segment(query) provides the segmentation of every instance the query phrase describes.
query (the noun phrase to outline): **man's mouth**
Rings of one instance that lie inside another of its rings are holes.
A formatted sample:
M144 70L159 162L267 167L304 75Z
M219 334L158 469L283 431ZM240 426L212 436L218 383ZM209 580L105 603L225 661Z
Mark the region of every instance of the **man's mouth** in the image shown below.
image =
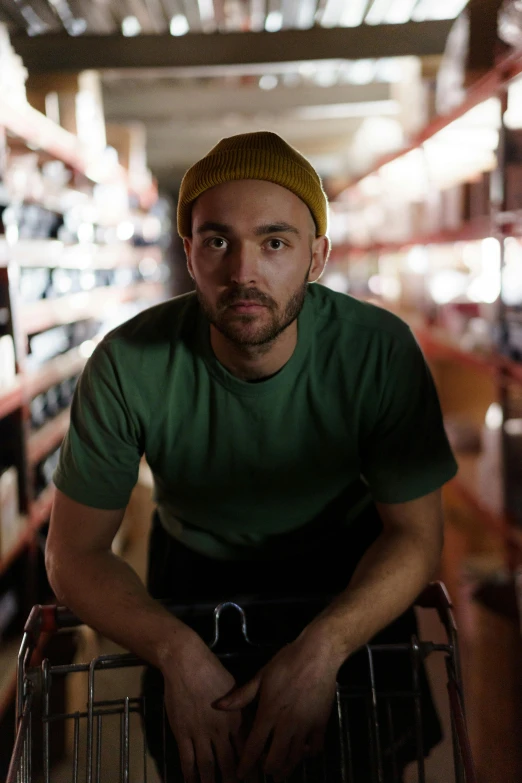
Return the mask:
M266 306L256 301L248 300L233 302L229 307L234 310L240 312L253 312L257 310L265 307Z

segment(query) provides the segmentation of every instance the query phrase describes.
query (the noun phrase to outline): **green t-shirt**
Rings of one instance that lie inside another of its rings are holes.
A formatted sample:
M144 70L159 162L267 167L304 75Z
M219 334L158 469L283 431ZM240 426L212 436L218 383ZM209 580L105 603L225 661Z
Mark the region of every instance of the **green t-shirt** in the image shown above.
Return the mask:
M298 340L293 355L279 372L266 380L252 383L235 377L220 364L211 350L209 325L194 293L174 298L144 311L106 336L89 360L80 378L72 405L71 423L54 477L55 485L72 499L92 507L116 509L126 506L137 479L140 457L144 454L154 476L155 498L163 527L192 549L217 558L270 557L287 541L298 547L301 527L304 538L341 515L341 524L350 524L372 500L385 503L405 502L432 492L454 476L457 468L444 431L437 394L424 358L407 324L388 312L317 284L308 286L304 307L298 319Z

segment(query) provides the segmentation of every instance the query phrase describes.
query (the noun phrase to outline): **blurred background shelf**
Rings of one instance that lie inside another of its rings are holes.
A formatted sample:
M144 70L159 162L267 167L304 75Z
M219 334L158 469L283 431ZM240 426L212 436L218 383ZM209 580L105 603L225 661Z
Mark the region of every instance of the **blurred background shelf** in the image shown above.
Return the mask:
M69 427L70 415L70 410L65 410L47 423L42 426L39 430L29 435L27 446L27 458L29 466L34 466L43 459L46 455L59 446Z
M42 300L38 302L22 306L20 314L21 327L26 334L40 332L60 324L67 324L87 318L102 318L115 307L120 304L142 298L153 301L163 294L162 285L151 282L144 282L122 287L111 287L95 289L89 292L81 292L61 297L51 300Z
M0 644L0 719L12 703L16 690L16 680L17 656L21 642L21 637Z

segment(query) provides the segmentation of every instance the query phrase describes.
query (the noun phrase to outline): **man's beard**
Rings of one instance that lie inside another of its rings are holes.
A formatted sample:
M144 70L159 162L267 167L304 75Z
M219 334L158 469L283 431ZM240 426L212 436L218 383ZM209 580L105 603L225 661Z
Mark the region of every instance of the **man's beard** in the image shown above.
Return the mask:
M289 327L298 317L304 305L307 291L308 272L302 285L292 295L280 314L275 301L255 288L238 285L221 296L216 306L210 304L196 284L196 293L203 312L211 324L232 343L239 347L269 347L283 331ZM239 301L252 301L264 305L266 310L260 318L256 315L251 315L247 313L235 314L229 309L230 305ZM271 315L267 321L266 314ZM257 319L262 322L256 324Z

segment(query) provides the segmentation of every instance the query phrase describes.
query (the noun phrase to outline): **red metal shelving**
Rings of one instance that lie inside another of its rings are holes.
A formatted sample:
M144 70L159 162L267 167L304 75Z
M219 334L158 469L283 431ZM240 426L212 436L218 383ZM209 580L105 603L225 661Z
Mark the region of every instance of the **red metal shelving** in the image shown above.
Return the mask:
M98 172L93 178L93 165L98 163L75 136L26 103L13 101L2 96L0 103L0 123L8 132L24 141L29 146L43 151L67 164L90 179L99 181ZM127 178L122 167L118 165L109 173L109 177L105 176L100 179ZM100 169L99 165L95 168Z
M27 444L27 461L30 466L34 466L48 454L59 446L68 430L70 418L70 410L68 409L63 411L51 420L45 424L38 430L29 436Z
M29 523L31 531L36 532L49 519L52 507L55 489L53 485L49 485L30 505L29 514Z
M381 167L395 160L420 147L426 141L453 122L484 101L496 95L500 89L522 72L522 51L515 51L501 58L493 68L470 87L463 102L445 115L437 116L414 137L411 142L399 150L382 157L366 172L353 180L348 189L367 177L378 172Z
M87 292L81 292L60 297L55 299L43 300L30 304L23 305L20 309L20 322L21 328L25 334L32 334L55 326L69 323L88 318L103 318L111 308L118 304L141 298L153 298L158 295L160 288L159 284L143 282L124 287L107 286Z
M0 420L21 407L23 403L23 382L21 376L17 376L13 385L6 389L0 389Z
M366 255L372 253L392 253L399 252L418 245L453 244L459 242L467 242L479 240L492 236L494 225L489 216L474 220L458 229L429 234L415 236L403 241L375 243L364 246L345 244L338 245L332 248L331 259L334 263L337 256L348 255Z

